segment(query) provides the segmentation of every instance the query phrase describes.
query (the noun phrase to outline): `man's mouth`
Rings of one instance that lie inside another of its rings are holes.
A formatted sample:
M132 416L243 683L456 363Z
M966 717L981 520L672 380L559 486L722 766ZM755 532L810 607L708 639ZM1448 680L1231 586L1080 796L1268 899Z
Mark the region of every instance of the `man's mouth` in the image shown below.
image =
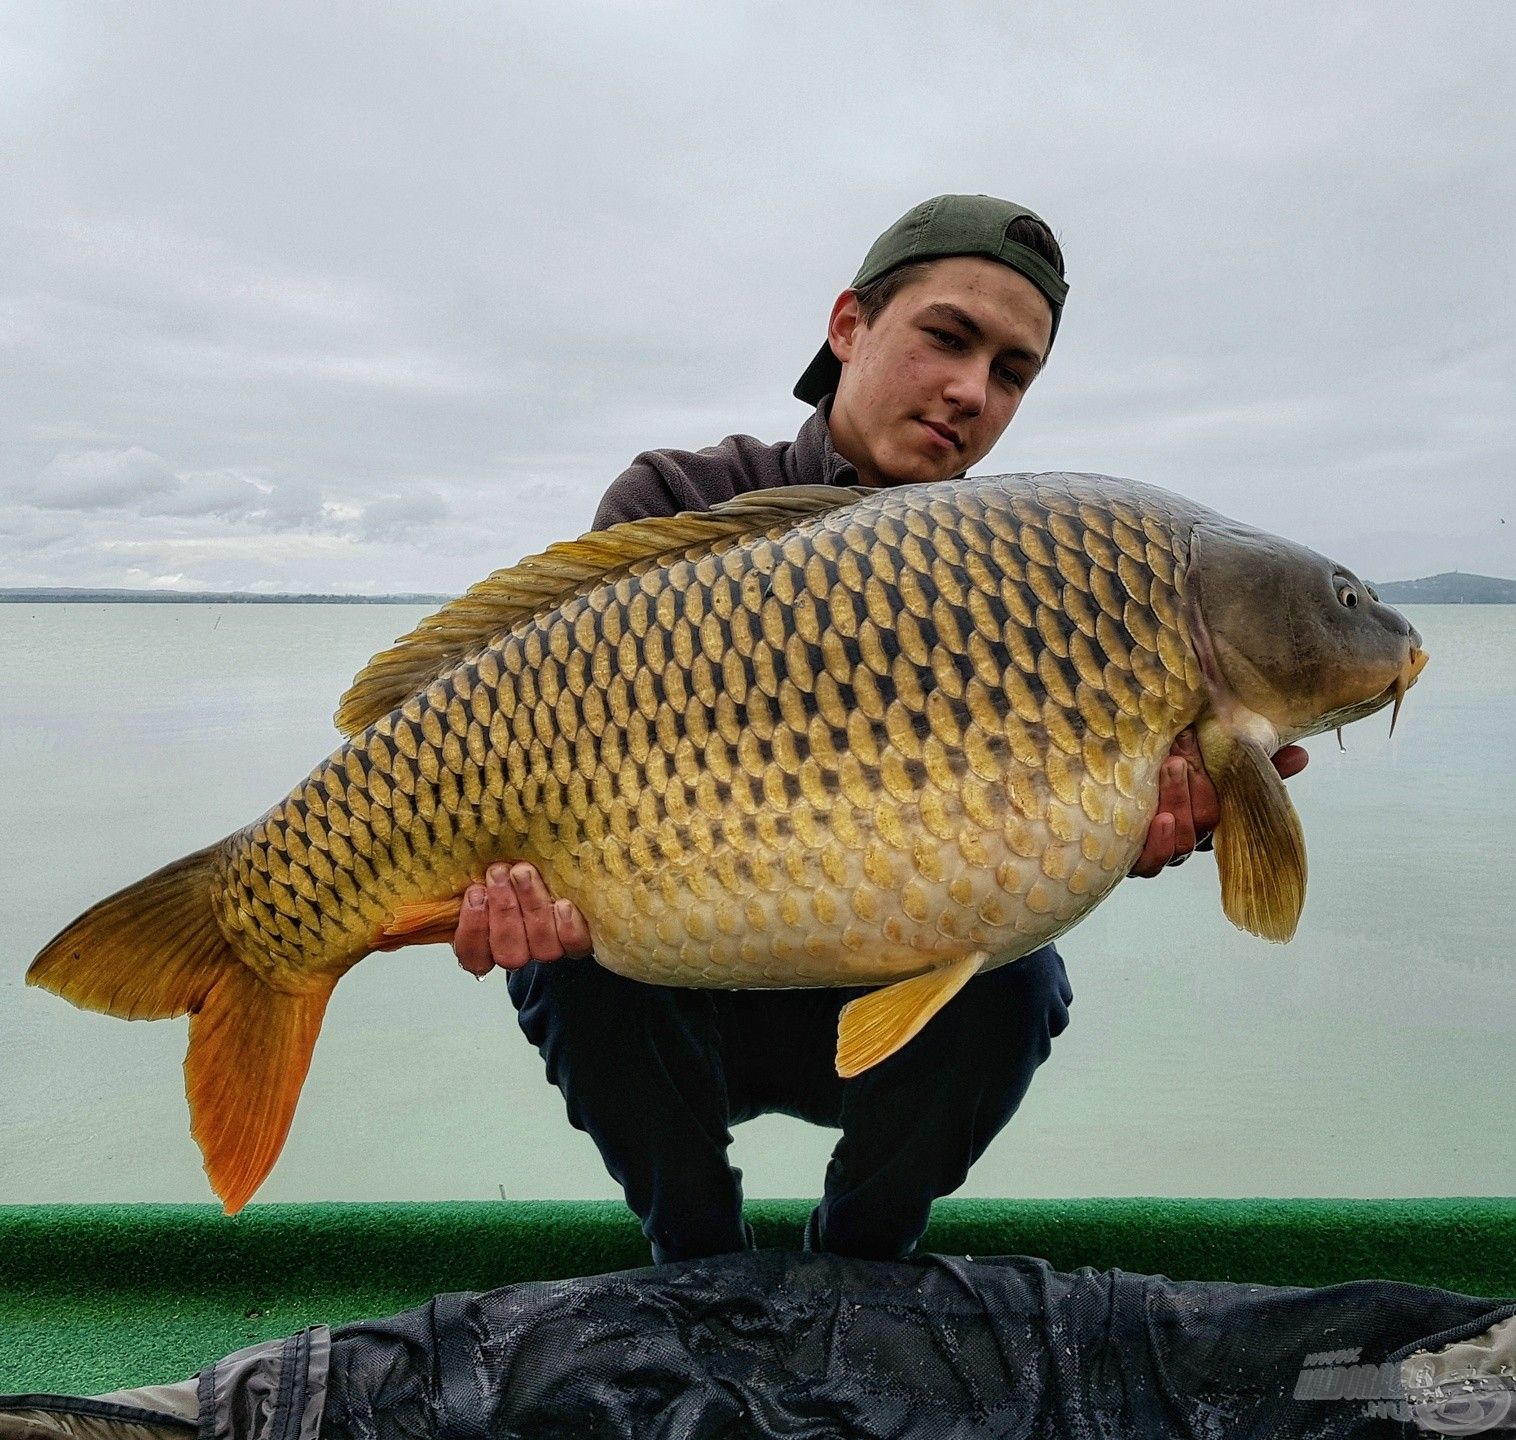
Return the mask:
M961 449L962 441L958 433L950 427L927 420L921 419L920 423L931 433L947 444Z

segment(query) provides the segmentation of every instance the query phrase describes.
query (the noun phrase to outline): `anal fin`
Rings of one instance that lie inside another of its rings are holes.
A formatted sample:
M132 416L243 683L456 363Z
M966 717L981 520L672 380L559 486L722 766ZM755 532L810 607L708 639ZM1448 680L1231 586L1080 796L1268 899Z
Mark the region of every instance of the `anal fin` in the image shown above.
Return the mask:
M445 899L414 902L398 906L381 928L372 945L373 950L390 951L409 945L450 942L456 931L462 908L462 897L456 895Z
M918 1034L931 1018L980 970L988 957L985 952L978 952L936 970L880 988L847 1004L840 1014L835 1071L843 1078L852 1078L888 1058Z

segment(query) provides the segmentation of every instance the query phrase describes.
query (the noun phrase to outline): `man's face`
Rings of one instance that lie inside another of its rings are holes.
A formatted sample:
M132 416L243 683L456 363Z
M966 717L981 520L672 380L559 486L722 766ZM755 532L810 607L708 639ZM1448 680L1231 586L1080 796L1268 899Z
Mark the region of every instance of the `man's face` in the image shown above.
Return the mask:
M939 260L897 292L871 324L862 323L853 291L845 291L834 306L829 333L830 345L842 364L842 375L829 417L834 447L856 467L864 484L889 485L938 480L957 475L986 456L1010 422L1050 343L1053 314L1048 301L1028 279L999 262L980 257L951 257Z

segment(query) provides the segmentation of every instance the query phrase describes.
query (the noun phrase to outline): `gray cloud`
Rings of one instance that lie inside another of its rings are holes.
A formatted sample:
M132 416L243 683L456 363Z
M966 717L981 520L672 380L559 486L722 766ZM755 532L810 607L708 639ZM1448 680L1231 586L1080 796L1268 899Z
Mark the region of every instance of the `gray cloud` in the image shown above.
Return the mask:
M140 510L144 515L190 517L217 516L261 519L269 514L273 494L243 477L227 472L211 472L177 477L178 483L170 494L156 496Z
M194 4L176 0L133 12L12 6L0 58L0 129L10 158L0 236L0 528L0 583L125 583L127 565L220 586L452 589L587 523L601 490L644 447L708 444L735 429L779 439L804 418L788 388L821 337L825 311L875 234L915 200L946 189L989 189L1040 207L1064 239L1074 289L1052 363L986 468L1093 468L1152 480L1341 553L1355 568L1383 577L1458 567L1516 575L1516 526L1493 523L1516 474L1516 301L1506 245L1516 212L1511 11L1500 4L1234 7L1198 4L988 7L566 4L550 11ZM42 511L76 519L62 538Z
M359 534L370 540L405 541L429 530L445 516L445 507L435 492L417 492L409 494L384 497L365 507L357 519Z
M162 457L136 446L123 450L89 450L58 453L29 486L17 487L19 504L0 512L0 532L18 539L17 551L39 552L66 543L76 559L82 546L103 559L117 557L120 584L165 583L193 589L179 565L186 554L204 575L220 574L222 563L278 562L282 569L292 556L329 554L329 548L297 543L302 536L320 536L352 546L379 541L414 541L448 519L448 503L434 490L423 487L405 493L366 497L360 502L327 499L308 481L286 478L273 483L228 471L176 473ZM75 524L49 524L47 517L67 513ZM172 535L163 533L163 521L180 521ZM127 556L150 556L150 564L127 563ZM224 588L228 580L204 580L207 588ZM87 516L91 528L80 531L78 518ZM87 583L73 578L55 583Z
M121 451L92 450L56 455L39 475L31 497L32 503L42 509L81 510L127 508L141 501L155 499L177 488L180 483L161 458L137 447Z

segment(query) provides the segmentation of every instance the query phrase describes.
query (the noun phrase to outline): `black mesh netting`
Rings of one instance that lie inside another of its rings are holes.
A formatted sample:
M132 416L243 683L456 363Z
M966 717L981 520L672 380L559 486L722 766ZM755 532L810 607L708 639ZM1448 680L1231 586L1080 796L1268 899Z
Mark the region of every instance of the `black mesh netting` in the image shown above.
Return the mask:
M503 1440L507 1437L922 1437L1287 1437L1372 1436L1433 1432L1462 1433L1516 1428L1516 1390L1486 1387L1474 1412L1447 1401L1408 1412L1398 1382L1400 1357L1488 1329L1516 1311L1516 1305L1392 1282L1364 1281L1316 1290L1173 1280L1114 1271L1061 1274L1034 1258L973 1260L936 1257L886 1264L782 1252L758 1252L593 1278L513 1285L487 1294L445 1295L402 1315L259 1347L200 1376L200 1433L255 1440L312 1440L321 1385L320 1434L330 1440Z

